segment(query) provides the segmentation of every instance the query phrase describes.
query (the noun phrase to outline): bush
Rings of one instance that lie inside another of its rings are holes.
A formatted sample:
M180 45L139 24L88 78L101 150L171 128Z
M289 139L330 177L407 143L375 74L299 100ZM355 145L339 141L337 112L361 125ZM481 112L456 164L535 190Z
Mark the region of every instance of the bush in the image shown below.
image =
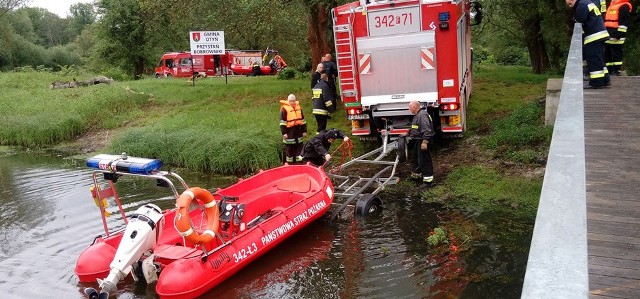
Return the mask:
M297 72L295 69L291 68L285 68L285 69L278 72L277 74L277 78L281 80L288 80L295 79L296 77Z
M316 68L312 65L312 60L310 56L304 56L300 58L299 57L298 63L296 69L298 72L303 73L311 71L312 71Z
M493 126L492 134L481 142L488 149L496 150L496 156L524 163L531 163L536 161L535 153L534 149L539 146L548 145L551 139L552 131L552 127L545 127L542 123L542 116L544 112L544 107L537 102L530 102L516 109L508 116L494 121Z
M128 75L125 71L119 68L115 67L108 67L110 68L103 69L98 72L102 74L105 76L113 79L116 81L125 81L130 80L133 78L132 77Z
M527 52L523 49L519 47L513 46L509 46L502 48L495 50L495 59L497 63L505 65L529 65L529 60Z
M480 46L473 48L473 59L475 63L495 63L495 59L491 53L487 48Z

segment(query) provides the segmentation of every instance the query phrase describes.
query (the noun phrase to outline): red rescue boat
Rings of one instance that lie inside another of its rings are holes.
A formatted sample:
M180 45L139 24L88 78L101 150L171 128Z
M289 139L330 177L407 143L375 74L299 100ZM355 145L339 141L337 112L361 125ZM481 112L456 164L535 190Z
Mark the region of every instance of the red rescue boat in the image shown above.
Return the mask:
M89 159L86 164L94 169L94 198L101 212L105 234L96 238L93 243L81 253L76 265L75 272L81 282L99 282L100 291L90 288L84 290L90 298L108 298L108 293L117 290L117 284L131 273L135 281L157 282L156 289L161 298L192 298L202 295L304 227L320 217L330 208L334 195L333 185L323 169L308 165L287 165L260 172L229 187L212 192L196 187L190 189L176 173L159 171L162 164L159 160L128 157L124 156L99 155ZM155 179L161 185L170 187L175 195L177 208L163 211L152 203L145 204L127 217L120 202L114 184L120 176L134 176ZM107 225L106 206L109 197L115 201L125 222L126 227L111 233ZM100 191L97 174L103 174L110 186ZM186 190L179 195L172 181L179 181ZM190 210L192 200L200 205L200 209Z
M232 72L232 74L239 75L274 75L277 73L278 69L274 67L266 65L255 66L260 68L260 72L254 71L254 66L248 65L235 64L231 64L229 68Z

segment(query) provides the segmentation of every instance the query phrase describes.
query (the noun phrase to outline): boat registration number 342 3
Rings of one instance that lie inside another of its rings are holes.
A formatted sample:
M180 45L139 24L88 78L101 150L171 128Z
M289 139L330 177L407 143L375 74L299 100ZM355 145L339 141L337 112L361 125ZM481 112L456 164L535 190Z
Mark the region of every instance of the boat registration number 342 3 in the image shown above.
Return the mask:
M252 243L245 248L238 250L238 252L233 254L234 262L237 263L242 260L257 252L258 249L256 244Z

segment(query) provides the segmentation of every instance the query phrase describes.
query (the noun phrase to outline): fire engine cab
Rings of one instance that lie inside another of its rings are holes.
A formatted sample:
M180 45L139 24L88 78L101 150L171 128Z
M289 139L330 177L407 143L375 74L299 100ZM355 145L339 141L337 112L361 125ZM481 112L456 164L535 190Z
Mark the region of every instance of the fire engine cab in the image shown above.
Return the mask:
M470 0L361 0L333 8L332 13L337 63L341 94L347 113L347 117L352 123L352 135L366 136L387 133L391 135L407 133L413 115L408 111L408 102L417 100L430 112L436 130L447 136L462 136L466 128L466 109L472 89L472 55L470 26L480 23L482 15L481 4Z

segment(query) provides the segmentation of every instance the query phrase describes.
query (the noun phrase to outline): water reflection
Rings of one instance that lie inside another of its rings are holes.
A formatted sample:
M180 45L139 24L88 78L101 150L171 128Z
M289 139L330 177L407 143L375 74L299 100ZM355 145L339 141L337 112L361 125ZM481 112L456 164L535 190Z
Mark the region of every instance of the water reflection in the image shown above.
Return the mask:
M358 219L351 217L330 223L324 218L310 225L205 295L204 298L510 298L519 298L530 236L530 225L524 221L505 224L499 215L484 215L483 223L488 227L484 240L477 240L469 250L455 255L431 254L426 240L430 231L441 225L451 212L423 202L416 198L389 195L385 199L386 209L378 216ZM77 257L103 229L98 210L90 196L91 172L83 164L53 156L16 155L0 158L0 278L0 292L3 298L84 298L83 289L93 284L79 284L73 272ZM150 180L129 180L118 182L118 189L129 211L150 199L170 196L170 190L158 187ZM129 278L119 285L118 298L156 298L155 285L136 284ZM218 178L202 174L180 173L190 186L223 187L232 183L236 178ZM173 208L174 200L165 200L160 203L162 208ZM108 222L115 225L119 216L115 212ZM502 224L502 229L490 227Z

